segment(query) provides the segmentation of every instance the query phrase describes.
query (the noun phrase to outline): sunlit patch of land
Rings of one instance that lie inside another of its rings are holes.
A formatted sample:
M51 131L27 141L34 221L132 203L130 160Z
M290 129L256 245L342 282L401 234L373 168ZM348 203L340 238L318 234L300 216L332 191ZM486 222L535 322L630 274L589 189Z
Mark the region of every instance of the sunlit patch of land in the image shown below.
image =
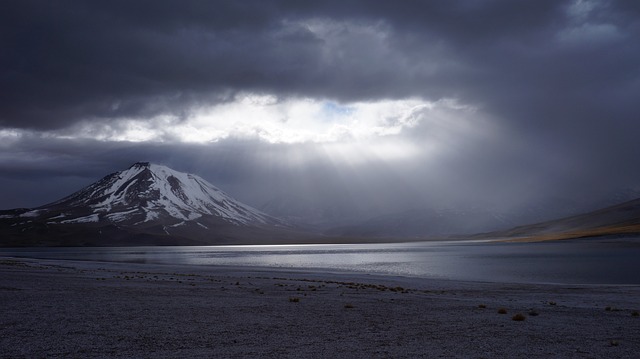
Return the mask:
M498 242L536 242L561 240L609 236L630 235L640 234L640 224L634 224L616 225L594 228L541 234L537 234L525 236L502 238L495 240Z

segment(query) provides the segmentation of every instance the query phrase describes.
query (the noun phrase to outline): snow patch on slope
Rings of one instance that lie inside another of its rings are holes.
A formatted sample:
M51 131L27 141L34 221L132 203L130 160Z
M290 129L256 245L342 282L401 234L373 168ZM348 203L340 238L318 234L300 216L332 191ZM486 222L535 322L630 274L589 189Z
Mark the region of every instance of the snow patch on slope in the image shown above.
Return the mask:
M37 217L40 213L40 211L38 210L31 210L33 211L26 212L20 215L20 217L27 218Z
M73 219L61 221L60 223L68 224L73 223L83 223L98 222L99 220L99 214L93 214L87 216L75 218Z
M138 209L133 209L126 211L107 214L105 217L114 222L117 222L125 220L129 218L133 214L138 212Z

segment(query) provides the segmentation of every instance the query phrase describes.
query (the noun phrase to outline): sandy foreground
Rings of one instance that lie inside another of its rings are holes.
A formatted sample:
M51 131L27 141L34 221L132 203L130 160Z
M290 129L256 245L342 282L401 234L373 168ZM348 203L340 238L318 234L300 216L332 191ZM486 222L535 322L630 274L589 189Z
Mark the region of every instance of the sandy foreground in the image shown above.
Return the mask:
M287 358L414 358L418 357L521 358L636 358L640 357L640 318L634 312L640 310L640 286L588 286L480 283L378 276L342 273L320 273L251 268L177 266L0 258L0 358L27 358L50 357L79 358L119 357L124 358ZM517 313L524 314L525 321L516 321L511 318ZM498 314L499 308L505 308L508 314Z

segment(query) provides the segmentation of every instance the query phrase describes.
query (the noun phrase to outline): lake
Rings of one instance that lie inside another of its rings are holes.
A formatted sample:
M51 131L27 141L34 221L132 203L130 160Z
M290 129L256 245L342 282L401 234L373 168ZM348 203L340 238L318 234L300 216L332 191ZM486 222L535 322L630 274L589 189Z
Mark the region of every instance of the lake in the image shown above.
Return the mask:
M180 246L158 247L55 248L0 248L0 255L18 257L121 262L210 266L214 265L259 267L367 273L385 275L477 281L532 283L593 284L640 284L640 239L601 239L561 241L534 243L500 243L469 241L447 241L383 244L266 245L246 246L208 246L188 247Z

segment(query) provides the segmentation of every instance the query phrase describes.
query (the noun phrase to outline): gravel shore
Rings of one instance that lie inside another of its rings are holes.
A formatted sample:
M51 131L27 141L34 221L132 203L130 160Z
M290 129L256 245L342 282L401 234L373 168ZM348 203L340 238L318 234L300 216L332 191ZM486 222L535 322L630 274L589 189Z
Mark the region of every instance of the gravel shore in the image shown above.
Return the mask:
M586 286L486 283L362 275L358 274L305 272L248 268L179 266L0 258L0 358L188 358L288 358L416 358L453 357L476 358L637 358L640 349L640 286ZM507 314L498 313L503 307Z

